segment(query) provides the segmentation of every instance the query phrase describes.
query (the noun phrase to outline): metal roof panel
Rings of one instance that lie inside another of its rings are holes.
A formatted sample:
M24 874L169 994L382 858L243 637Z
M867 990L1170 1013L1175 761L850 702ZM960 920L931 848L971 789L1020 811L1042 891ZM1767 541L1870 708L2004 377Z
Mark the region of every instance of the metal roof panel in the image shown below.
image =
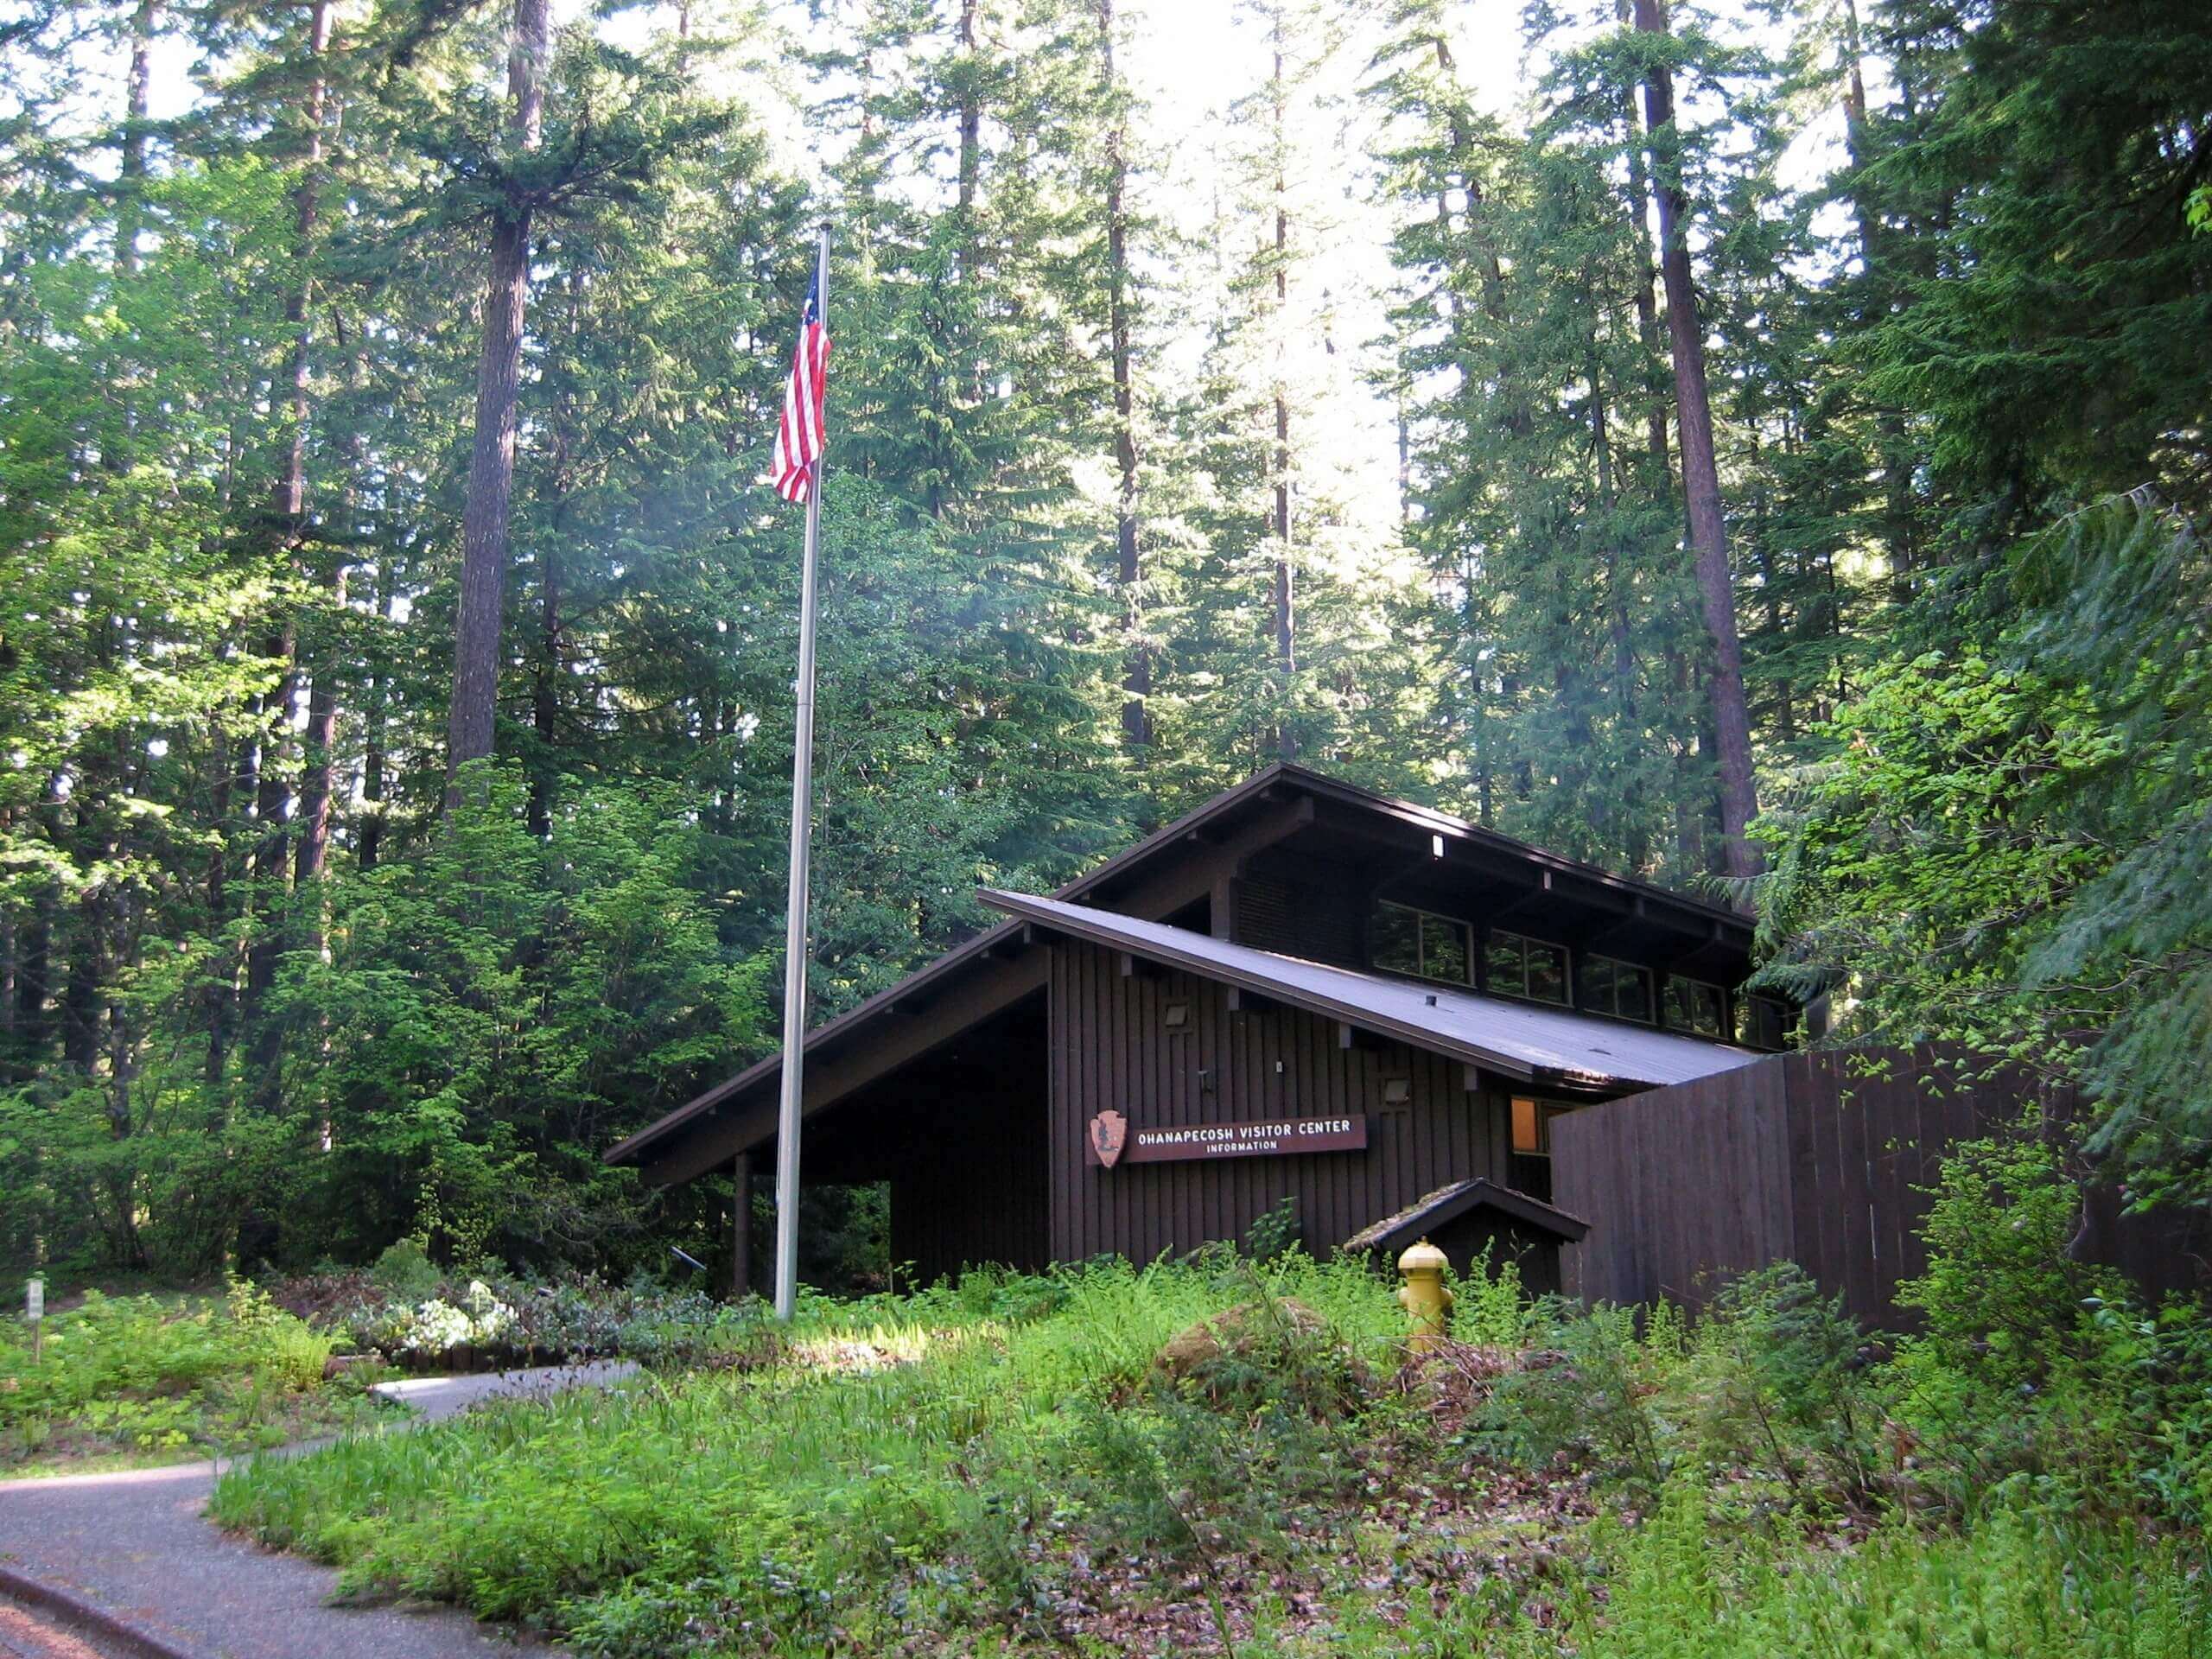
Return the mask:
M982 901L1008 914L1247 988L1527 1080L1551 1077L1601 1085L1666 1086L1732 1070L1762 1058L1751 1050L1573 1010L1544 1006L1427 982L1407 980L1285 956L1182 929L1067 902L986 889Z

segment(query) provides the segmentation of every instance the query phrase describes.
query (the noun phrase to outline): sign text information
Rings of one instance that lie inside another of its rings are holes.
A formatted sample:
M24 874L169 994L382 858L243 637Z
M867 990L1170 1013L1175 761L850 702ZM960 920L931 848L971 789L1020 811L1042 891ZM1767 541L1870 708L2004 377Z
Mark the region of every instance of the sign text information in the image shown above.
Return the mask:
M1116 1164L1364 1150L1367 1144L1367 1120L1363 1115L1325 1118L1128 1128ZM1086 1140L1086 1161L1095 1166L1102 1164L1096 1132Z

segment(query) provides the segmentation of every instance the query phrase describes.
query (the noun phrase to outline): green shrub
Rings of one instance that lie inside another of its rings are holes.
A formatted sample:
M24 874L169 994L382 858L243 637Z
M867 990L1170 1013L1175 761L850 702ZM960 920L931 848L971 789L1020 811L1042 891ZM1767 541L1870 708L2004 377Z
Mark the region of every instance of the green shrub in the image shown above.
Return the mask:
M1456 1341L1480 1346L1517 1350L1527 1342L1538 1323L1536 1312L1522 1283L1517 1262L1510 1255L1498 1255L1492 1243L1486 1243L1483 1254L1470 1263L1470 1272L1464 1277L1452 1276L1449 1281L1454 1295L1452 1332Z
M1301 1246L1303 1233L1295 1195L1286 1195L1256 1218L1247 1231L1243 1243L1243 1253L1253 1261L1266 1262L1279 1260Z
M423 1239L405 1236L383 1249L367 1272L371 1283L385 1299L400 1303L420 1303L439 1294L444 1286L444 1274L430 1258Z
M1587 1456L1604 1473L1656 1491L1670 1459L1660 1423L1652 1414L1650 1382L1656 1357L1638 1341L1633 1310L1604 1306L1582 1313L1560 1304L1542 1336L1543 1349L1524 1368L1500 1378L1479 1422L1484 1437L1516 1461L1541 1469L1565 1453Z
M1687 1382L1693 1391L1707 1460L1714 1466L1764 1468L1802 1498L1817 1495L1861 1503L1870 1495L1878 1465L1885 1402L1872 1367L1865 1335L1844 1311L1841 1296L1822 1297L1812 1278L1794 1263L1784 1262L1739 1276L1723 1288L1695 1329Z
M1744 1659L1800 1651L1847 1659L1996 1652L2069 1659L2178 1659L2203 1647L2208 1581L2196 1535L2212 1461L2212 1336L2202 1314L2094 1301L2045 1353L2018 1334L2002 1362L2038 1379L2008 1396L1971 1372L1985 1356L1970 1342L1931 1343L1887 1363L1801 1272L1782 1267L1736 1281L1694 1325L1679 1314L1526 1304L1505 1270L1466 1281L1459 1312L1467 1368L1401 1369L1404 1316L1365 1267L1289 1254L1266 1264L1218 1252L1183 1264L1098 1262L1045 1277L973 1273L903 1297L803 1298L795 1325L770 1339L752 1307L709 1313L649 1286L576 1290L578 1310L629 1309L623 1343L709 1369L664 1368L621 1391L506 1405L442 1426L232 1471L213 1501L222 1522L339 1564L353 1592L431 1597L546 1625L583 1656L1113 1652L1124 1610L1167 1616L1176 1640L1261 1656L1427 1654L1440 1659ZM1171 1376L1154 1361L1169 1338L1234 1309L1250 1334L1199 1370ZM1916 1394L1957 1367L1967 1416L1948 1428ZM775 1363L721 1366L719 1339L772 1346ZM520 1322L566 1292L508 1288ZM1921 1438L1893 1469L1893 1435ZM1527 1333L1518 1364L1495 1351ZM1271 1319L1292 1300L1313 1317ZM1071 1637L1070 1606L1095 1621Z
M358 1387L333 1393L324 1389L324 1371L335 1339L281 1308L254 1286L233 1281L222 1301L86 1294L79 1306L49 1318L41 1361L33 1366L27 1346L0 1327L0 1459L17 1461L59 1451L69 1456L220 1450L271 1443L363 1410Z
M1604 1598L1575 1597L1554 1629L1522 1621L1504 1650L1516 1659L1767 1659L1782 1653L1870 1659L1944 1659L2007 1654L2033 1659L2191 1659L2212 1643L2212 1601L2199 1552L2180 1541L2150 1541L2130 1529L2064 1527L2033 1508L2000 1506L1968 1533L1929 1532L1898 1516L1849 1553L1803 1552L1767 1537L1735 1535L1715 1524L1700 1482L1677 1478L1650 1521L1607 1540Z
M1946 1157L1923 1233L1930 1258L1925 1274L1899 1285L1895 1300L1921 1313L1925 1330L1914 1346L1931 1360L2003 1391L2036 1382L2073 1348L2087 1298L2112 1289L2112 1274L2070 1260L2066 1253L2082 1213L2079 1188L2063 1166L2061 1151L2030 1122L2018 1135L1961 1143Z
M2080 1203L2058 1147L2037 1137L1964 1144L1946 1159L1928 1225L1929 1271L1901 1290L1900 1300L1922 1311L1925 1330L1904 1340L1885 1375L1898 1440L1910 1475L1964 1514L2025 1480L2044 1503L2077 1512L2202 1524L2212 1513L2212 1319L2202 1304L2177 1301L2156 1312L2143 1307L2116 1274L2069 1259Z

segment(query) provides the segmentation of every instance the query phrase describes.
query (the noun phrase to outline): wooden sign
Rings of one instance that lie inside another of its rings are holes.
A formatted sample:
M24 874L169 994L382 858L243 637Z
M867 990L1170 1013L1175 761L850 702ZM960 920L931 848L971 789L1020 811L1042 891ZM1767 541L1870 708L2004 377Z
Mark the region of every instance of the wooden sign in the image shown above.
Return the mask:
M1212 1123L1145 1128L1129 1126L1120 1112L1106 1111L1091 1119L1086 1140L1086 1162L1109 1169L1119 1164L1363 1150L1368 1143L1365 1116L1237 1123Z

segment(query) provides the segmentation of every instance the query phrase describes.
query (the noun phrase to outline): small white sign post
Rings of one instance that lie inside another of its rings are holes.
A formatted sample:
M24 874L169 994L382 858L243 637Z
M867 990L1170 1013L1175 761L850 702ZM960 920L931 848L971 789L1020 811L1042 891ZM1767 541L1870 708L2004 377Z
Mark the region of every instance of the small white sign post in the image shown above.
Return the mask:
M27 1318L30 1325L32 1340L32 1363L36 1365L41 1358L45 1287L42 1278L34 1277L27 1281L26 1299Z

